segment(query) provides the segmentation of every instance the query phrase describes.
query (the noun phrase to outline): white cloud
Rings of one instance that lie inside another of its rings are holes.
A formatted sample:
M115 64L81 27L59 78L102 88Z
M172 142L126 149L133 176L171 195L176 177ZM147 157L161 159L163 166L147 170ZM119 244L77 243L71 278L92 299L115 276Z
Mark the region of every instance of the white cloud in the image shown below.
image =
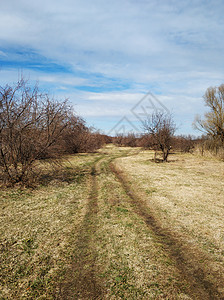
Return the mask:
M56 84L60 84L68 86L74 86L72 87L78 86L83 84L87 84L88 80L86 80L82 78L77 77L69 75L68 75L62 74L64 75L43 75L39 76L39 81L42 82L52 83Z
M1 51L0 52L0 56L7 57L7 54L5 52Z

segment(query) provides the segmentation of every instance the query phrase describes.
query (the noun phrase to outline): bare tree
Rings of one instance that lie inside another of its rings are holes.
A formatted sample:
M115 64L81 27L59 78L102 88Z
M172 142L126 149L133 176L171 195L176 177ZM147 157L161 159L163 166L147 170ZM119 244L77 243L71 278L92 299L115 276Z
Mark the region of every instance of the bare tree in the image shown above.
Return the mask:
M196 118L194 123L194 127L199 130L206 134L213 139L215 143L224 145L224 84L223 84L218 87L212 87L208 88L203 98L204 98L205 104L210 108L210 112L206 113L203 121L198 115Z
M163 155L163 161L166 162L171 149L172 138L175 132L176 128L176 126L171 115L163 112L155 112L146 119L143 123L143 128L151 143L151 147L155 150L155 159L156 157L156 151L161 150Z
M32 167L33 163L36 159L40 159L49 148L54 145L66 127L68 126L72 113L67 100L60 102L53 99L50 99L48 95L40 93L37 86L31 88L26 81L20 79L15 86L10 86L0 87L0 166L7 181L14 183L22 181L25 182L32 172Z

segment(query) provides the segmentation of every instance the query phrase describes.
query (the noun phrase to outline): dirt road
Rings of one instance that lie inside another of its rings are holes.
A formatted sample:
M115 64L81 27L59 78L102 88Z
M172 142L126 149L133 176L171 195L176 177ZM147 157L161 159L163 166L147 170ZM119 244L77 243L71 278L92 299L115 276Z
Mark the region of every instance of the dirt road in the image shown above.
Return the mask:
M135 187L128 180L125 174L118 169L114 163L115 158L137 155L136 150L117 150L112 152L103 150L92 166L90 177L90 191L85 214L77 235L75 250L73 256L73 262L66 275L59 294L58 299L224 299L224 295L221 291L222 278L220 279L218 274L213 273L213 280L208 280L206 272L206 264L199 264L200 252L190 251L171 229L162 227L150 208L135 191Z

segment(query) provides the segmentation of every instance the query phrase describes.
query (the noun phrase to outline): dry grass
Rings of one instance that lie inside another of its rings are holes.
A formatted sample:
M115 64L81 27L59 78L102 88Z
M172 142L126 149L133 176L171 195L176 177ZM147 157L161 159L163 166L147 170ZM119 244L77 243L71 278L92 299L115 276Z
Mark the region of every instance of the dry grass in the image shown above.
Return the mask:
M0 191L0 208L2 212L0 223L1 276L0 299L191 299L190 286L187 276L183 277L175 259L170 253L169 245L147 223L143 215L138 213L137 202L134 202L122 183L110 167L110 163L115 159L117 167L121 169L135 192L145 201L145 208L149 207L163 228L169 228L181 239L194 247L202 248L211 258L213 266L219 269L223 266L223 226L222 217L224 208L222 194L223 188L224 164L213 160L204 160L195 156L185 155L173 155L169 164L155 164L149 160L154 156L149 152L143 152L139 149L127 148L118 148L110 145L93 154L83 154L70 157L62 165L52 172L46 165L39 186L35 189L6 189Z
M85 205L87 201L89 192L88 187L89 178L88 171L96 155L90 156L81 155L75 156L66 161L55 174L49 173L50 181L43 180L44 185L40 186L36 189L32 190L28 189L12 189L2 190L0 194L0 207L1 211L0 224L1 276L0 299L32 299L42 297L42 299L55 299L58 292L60 281L63 281L63 277L69 263L72 251L74 246L71 241L74 241L77 229L85 213ZM47 179L47 167L45 173Z
M177 154L170 156L170 162L157 164L151 161L153 157L153 153L149 151L144 151L136 156L120 158L116 162L117 166L125 173L128 179L135 187L138 192L143 198L163 227L168 228L177 234L182 241L186 243L188 248L194 249L193 252L199 250L206 255L198 258L208 271L213 270L221 275L224 271L224 224L223 220L224 212L224 163L213 159L206 159L196 156L184 154ZM220 286L224 286L220 281Z
M99 208L98 217L98 226L94 243L97 250L97 258L96 262L98 271L105 288L105 292L104 299L191 299L186 293L187 282L183 281L175 264L164 249L163 246L151 230L147 226L141 217L136 214L130 199L119 182L111 171L108 164L112 157L128 154L136 154L138 150L119 148L120 149L108 148L103 150L109 154L98 166L98 204Z

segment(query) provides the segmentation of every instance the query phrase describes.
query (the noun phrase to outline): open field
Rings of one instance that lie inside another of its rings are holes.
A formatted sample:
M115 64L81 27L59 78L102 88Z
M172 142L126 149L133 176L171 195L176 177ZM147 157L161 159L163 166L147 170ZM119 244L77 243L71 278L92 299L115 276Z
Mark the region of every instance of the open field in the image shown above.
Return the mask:
M119 148L109 145L96 153L72 156L54 172L47 170L40 186L32 190L7 189L0 192L0 244L1 276L0 299L224 299L224 179L224 162L181 154L171 154L169 163L155 163L151 161L154 153L136 148Z

